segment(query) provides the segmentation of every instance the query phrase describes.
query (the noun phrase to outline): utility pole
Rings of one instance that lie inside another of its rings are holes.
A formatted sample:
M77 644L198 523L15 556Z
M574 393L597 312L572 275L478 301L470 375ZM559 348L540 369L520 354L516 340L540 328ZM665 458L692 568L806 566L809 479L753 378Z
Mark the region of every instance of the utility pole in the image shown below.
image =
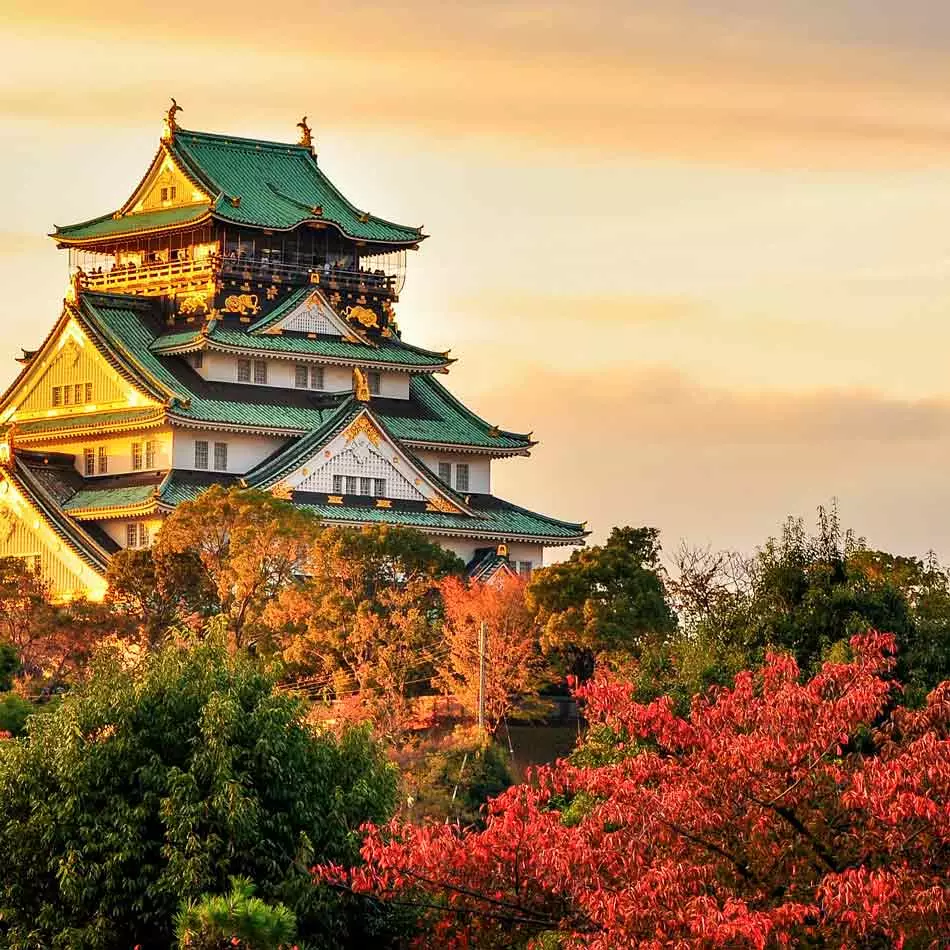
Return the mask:
M484 620L480 623L479 634L479 683L478 706L478 729L484 736L485 730L485 700L486 678L486 624Z

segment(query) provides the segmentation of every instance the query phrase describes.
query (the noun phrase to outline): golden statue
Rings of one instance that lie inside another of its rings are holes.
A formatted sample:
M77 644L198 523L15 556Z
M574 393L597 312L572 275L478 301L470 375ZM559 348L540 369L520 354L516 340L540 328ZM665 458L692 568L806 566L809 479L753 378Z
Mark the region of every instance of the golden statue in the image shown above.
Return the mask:
M172 97L170 106L165 115L162 139L165 141L169 141L173 140L175 132L178 128L176 117L177 113L185 110L177 104L176 98Z
M358 367L353 367L353 391L357 400L363 402L369 402L371 397L367 377L364 371Z
M300 130L299 144L312 149L312 131L307 122L307 116L305 115L297 125Z

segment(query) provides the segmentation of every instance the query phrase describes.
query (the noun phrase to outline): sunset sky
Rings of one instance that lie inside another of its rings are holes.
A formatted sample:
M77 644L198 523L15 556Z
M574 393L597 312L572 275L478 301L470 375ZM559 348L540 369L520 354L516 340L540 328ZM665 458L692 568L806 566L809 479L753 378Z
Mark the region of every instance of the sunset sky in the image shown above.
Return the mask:
M473 3L325 4L312 0L137 3L0 0L0 179L4 192L0 222L0 370L3 384L13 378L19 346L36 347L57 316L66 283L66 258L45 235L53 228L114 210L128 196L154 153L169 95L183 104L182 127L295 141L300 115L309 115L323 169L360 206L433 235L411 259L398 314L406 339L459 357L447 384L489 421L539 437L533 457L497 463L494 487L501 496L569 520L588 520L596 543L616 524L656 525L668 550L688 542L750 551L784 520L838 497L842 519L875 545L904 553L950 552L950 5L944 0L625 0Z

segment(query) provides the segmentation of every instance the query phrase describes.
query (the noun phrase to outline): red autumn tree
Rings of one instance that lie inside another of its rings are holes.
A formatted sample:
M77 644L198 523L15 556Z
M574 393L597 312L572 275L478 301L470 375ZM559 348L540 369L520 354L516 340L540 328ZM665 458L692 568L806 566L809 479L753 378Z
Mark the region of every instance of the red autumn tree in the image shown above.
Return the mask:
M485 830L467 833L447 825L369 827L363 848L366 866L349 874L331 866L317 869L318 876L361 893L418 905L423 918L419 946L474 947L543 946L613 948L820 946L945 946L950 897L950 681L939 685L920 711L894 706L894 638L876 633L852 640L853 662L827 663L806 683L792 659L771 655L762 671L741 673L733 686L695 699L689 717L678 719L666 697L644 706L631 700L632 687L600 676L581 691L592 727L591 738L574 760L539 769L529 785L514 787L490 803Z
M506 575L497 577L491 583L467 582L455 577L446 578L440 585L445 616L443 631L445 653L436 665L437 683L444 692L454 696L473 713L477 709L480 671L479 640L481 625L485 626L485 709L488 732L494 732L501 720L521 698L537 688L542 664L539 648L539 631L525 600L525 582L519 577Z

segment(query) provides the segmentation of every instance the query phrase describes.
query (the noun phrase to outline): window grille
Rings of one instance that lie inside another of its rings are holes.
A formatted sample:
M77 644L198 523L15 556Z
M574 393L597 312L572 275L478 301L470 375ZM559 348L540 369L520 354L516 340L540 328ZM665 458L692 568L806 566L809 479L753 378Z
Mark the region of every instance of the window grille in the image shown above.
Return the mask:
M83 403L84 387L82 383L76 383L74 386L74 404L79 405Z
M325 389L324 382L324 367L320 366L312 366L310 371L311 373L311 380L310 385L312 389L321 390Z
M98 446L98 474L106 474L108 470L108 461L107 446Z
M444 462L438 462L438 477L447 484L451 485L451 464Z
M142 444L139 442L133 442L131 450L131 461L133 470L141 470L143 466L143 457Z
M374 478L373 491L374 496L394 499L423 501L425 497L411 479L393 467L392 462L371 449L367 457L358 458L353 449L342 452L326 462L302 480L295 488L302 492L321 492L337 494L356 493L359 489L359 478ZM346 479L352 477L352 487L347 487Z
M91 382L84 383L85 397L84 401L87 403L91 403L93 398L93 386Z
M377 478L373 480L374 482L374 494L378 497L386 497L386 479Z
M381 391L381 372L369 372L367 375L368 387L371 394L375 395L379 395Z
M343 475L333 475L333 492L336 494L343 494Z
M208 470L208 450L209 446L207 441L195 441L195 469Z
M214 447L214 468L219 471L227 471L228 444L221 442L215 442Z
M147 526L143 523L139 523L139 528L138 537L139 547L147 547L149 542L149 534Z
M358 490L358 480L356 476L345 476L346 490L346 494L356 494Z
M518 573L523 577L530 577L533 569L533 561L517 561L517 567Z
M465 463L456 464L456 489L460 491L469 491L469 465Z
M127 523L126 528L126 548L133 548L137 547L138 533L138 525L135 523Z
M360 477L360 495L372 495L372 480L367 477Z
M192 354L192 363L193 367L197 370L203 368L203 360L204 354L201 350Z
M52 397L51 401L53 407L59 407L62 403L62 386L56 386L52 388Z
M308 388L308 380L309 366L297 364L295 368L295 388Z
M254 363L254 384L267 384L267 362L262 360L256 360Z
M251 382L251 361L247 359L237 359L237 382Z
M63 405L67 406L71 404L72 391L72 387L66 384L63 388Z
M146 469L150 470L155 468L156 448L156 444L154 440L150 440L145 443L145 465Z
M85 448L83 452L84 460L83 472L85 476L93 476L95 473L95 451L91 448Z

